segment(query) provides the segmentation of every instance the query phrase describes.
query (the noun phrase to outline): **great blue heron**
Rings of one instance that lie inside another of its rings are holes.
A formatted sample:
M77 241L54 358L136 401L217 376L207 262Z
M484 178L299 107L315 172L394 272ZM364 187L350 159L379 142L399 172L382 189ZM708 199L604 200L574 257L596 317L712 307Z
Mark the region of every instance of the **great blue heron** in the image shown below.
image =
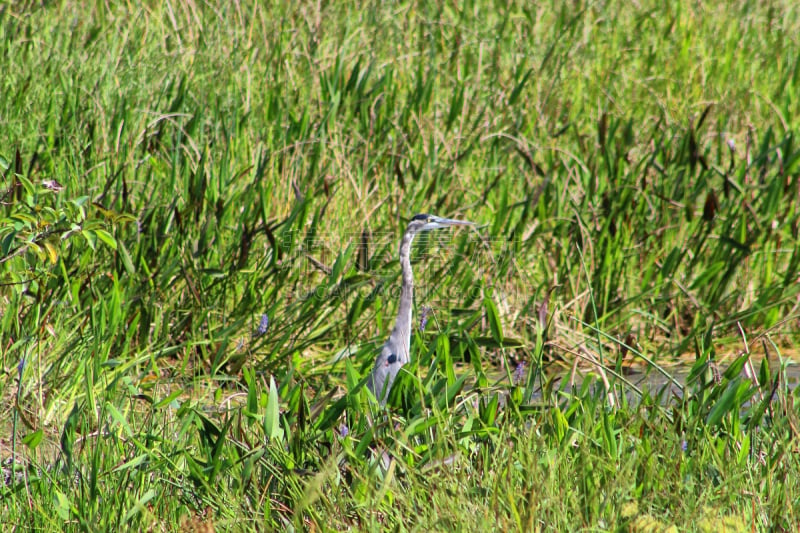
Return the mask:
M411 219L401 241L399 253L402 275L402 282L399 306L395 326L377 358L371 375L367 383L368 387L375 397L379 399L382 406L386 403L391 388L397 374L402 366L410 361L410 344L413 296L413 276L410 258L411 243L416 234L425 231L456 226L473 225L474 223L466 221L443 218L427 214L418 214Z

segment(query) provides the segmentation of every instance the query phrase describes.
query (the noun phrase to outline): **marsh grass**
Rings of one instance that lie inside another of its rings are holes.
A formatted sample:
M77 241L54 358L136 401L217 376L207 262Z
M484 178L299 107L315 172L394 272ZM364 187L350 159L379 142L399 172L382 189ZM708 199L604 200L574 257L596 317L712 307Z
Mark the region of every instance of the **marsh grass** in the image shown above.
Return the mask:
M0 321L3 487L1 520L5 528L55 530L489 529L790 530L799 524L798 412L786 373L797 339L800 260L798 228L800 21L792 2L496 3L479 0L461 3L201 3L191 2L15 4L1 7L0 168ZM414 252L418 308L431 308L412 339L415 358L392 392L388 413L370 403L363 383L378 347L392 327L399 275L395 249L406 219L419 211L479 221L479 228L419 240ZM631 365L670 377L677 361L684 362L689 378L661 389L640 389L624 377ZM571 382L552 377L559 364L585 377Z

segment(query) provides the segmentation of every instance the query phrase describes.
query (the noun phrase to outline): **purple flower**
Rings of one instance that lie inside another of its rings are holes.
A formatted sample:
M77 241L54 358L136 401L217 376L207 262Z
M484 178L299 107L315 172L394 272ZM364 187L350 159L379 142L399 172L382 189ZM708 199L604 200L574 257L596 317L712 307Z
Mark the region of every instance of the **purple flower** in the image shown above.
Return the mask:
M339 427L339 432L342 437L347 437L349 433L349 429L347 425L342 423Z
M420 314L420 320L419 331L422 332L425 330L427 323L428 319L428 315L432 309L427 306L422 306Z
M688 444L686 440L683 440L681 443L681 448L684 453L686 452L688 448Z
M526 372L526 364L524 361L520 361L517 365L514 372L513 379L515 385L519 385L525 378Z
M259 337L263 335L267 332L269 324L269 319L267 314L262 314L261 317L260 322L256 330L255 337Z
M25 367L26 361L24 357L22 357L17 367L19 377L20 381L22 379L22 375Z

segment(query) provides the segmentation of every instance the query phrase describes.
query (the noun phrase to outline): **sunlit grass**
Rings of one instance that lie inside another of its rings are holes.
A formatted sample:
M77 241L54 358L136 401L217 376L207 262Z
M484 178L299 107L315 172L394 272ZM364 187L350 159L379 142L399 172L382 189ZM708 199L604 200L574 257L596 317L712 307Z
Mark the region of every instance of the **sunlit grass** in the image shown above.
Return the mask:
M364 2L262 4L173 2L22 5L0 7L0 172L0 400L8 417L0 422L4 526L50 530L175 530L203 525L222 530L348 529L693 530L796 529L800 504L792 355L796 354L800 265L798 222L799 12L791 2L493 3L480 0L459 4ZM429 308L423 328L416 313L411 363L393 391L388 413L371 404L362 383L393 324L398 286L397 241L408 219L419 211L474 220L480 227L418 239L413 254L417 309ZM646 371L668 385L649 388L638 379Z

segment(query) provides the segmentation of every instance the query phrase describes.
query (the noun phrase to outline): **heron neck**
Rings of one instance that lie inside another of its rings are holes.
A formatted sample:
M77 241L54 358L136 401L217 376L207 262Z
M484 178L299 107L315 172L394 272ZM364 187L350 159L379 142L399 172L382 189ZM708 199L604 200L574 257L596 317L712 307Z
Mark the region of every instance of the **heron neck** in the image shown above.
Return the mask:
M414 236L412 233L406 233L401 242L399 255L402 275L402 284L398 312L394 328L392 332L391 337L397 345L401 347L401 353L396 354L400 363L405 365L409 360L413 297L413 274L410 259L411 244Z

